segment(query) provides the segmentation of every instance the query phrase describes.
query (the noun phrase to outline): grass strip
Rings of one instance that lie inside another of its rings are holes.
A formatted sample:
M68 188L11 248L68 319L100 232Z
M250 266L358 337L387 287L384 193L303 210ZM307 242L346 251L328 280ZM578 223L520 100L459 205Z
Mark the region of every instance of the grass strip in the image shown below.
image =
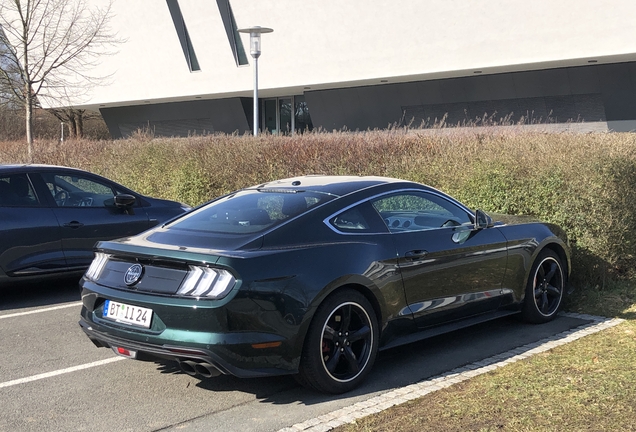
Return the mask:
M562 431L636 431L636 320L630 319L617 326L541 353L531 357L462 382L335 429L339 432L368 431L380 432L387 431L537 431L555 430ZM635 305L625 313L631 315L636 309Z

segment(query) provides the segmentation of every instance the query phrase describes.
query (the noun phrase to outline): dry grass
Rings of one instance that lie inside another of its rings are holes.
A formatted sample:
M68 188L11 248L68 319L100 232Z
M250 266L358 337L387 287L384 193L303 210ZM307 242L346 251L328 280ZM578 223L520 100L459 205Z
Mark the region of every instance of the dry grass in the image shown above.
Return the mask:
M499 369L380 413L336 429L335 432L372 431L376 432L393 431L434 431L439 432L484 431L636 431L636 362L636 303L618 314L629 319L618 326Z

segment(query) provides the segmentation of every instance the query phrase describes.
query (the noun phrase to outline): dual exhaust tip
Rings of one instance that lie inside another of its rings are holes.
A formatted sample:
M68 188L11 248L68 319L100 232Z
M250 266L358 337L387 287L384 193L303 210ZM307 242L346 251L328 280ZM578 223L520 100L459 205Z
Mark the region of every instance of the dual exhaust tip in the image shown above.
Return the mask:
M209 378L217 376L222 373L213 365L209 363L205 362L198 362L190 360L186 360L184 361L179 361L179 365L182 371L192 376L200 375L205 378Z

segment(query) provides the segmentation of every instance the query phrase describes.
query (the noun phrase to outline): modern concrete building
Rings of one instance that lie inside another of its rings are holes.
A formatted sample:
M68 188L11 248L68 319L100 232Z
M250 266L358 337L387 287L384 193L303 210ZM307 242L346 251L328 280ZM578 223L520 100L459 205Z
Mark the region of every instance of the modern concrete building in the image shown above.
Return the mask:
M114 0L111 26L125 41L115 55L104 57L97 73L113 74L109 84L93 88L88 98L74 101L74 105L101 111L113 137L123 137L140 128L150 127L159 135L183 135L208 132L246 133L252 129L253 60L249 54L249 36L236 30L256 25L275 29L262 37L262 55L259 60L260 128L277 134L314 128L361 130L439 119L446 115L448 124L485 116L535 119L560 123L576 120L601 128L621 131L636 129L636 0L492 0L486 3L463 0L303 0Z

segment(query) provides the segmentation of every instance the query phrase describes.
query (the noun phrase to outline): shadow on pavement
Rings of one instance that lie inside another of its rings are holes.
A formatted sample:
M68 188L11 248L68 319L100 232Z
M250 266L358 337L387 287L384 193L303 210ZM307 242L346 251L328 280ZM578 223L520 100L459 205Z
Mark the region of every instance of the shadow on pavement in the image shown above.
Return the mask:
M234 430L239 422L242 431L274 431L327 414L392 390L435 377L451 370L502 354L523 346L536 343L581 326L594 325L593 321L561 315L550 323L539 325L526 324L512 317L504 318L389 350L381 352L371 373L361 387L343 395L327 395L315 393L297 385L291 376L260 379L241 379L225 376L200 380L195 386L213 392L246 392L255 396L255 403L244 404L187 421L167 430L186 430L190 432L202 432L210 430ZM163 369L163 373L179 373L178 369Z
M513 317L504 318L399 347L380 352L372 371L361 387L343 395L324 395L306 389L296 384L293 378L289 376L255 379L243 379L227 376L204 379L197 383L198 387L215 392L238 391L252 393L262 402L270 404L298 404L311 405L339 399L350 399L361 396L384 392L428 379L444 372L500 354L518 347L536 342L590 322L579 318L560 316L552 322L540 325L526 324ZM173 367L162 365L158 368L164 373L182 373L176 364Z
M32 283L22 283L0 289L0 311L48 306L53 306L58 304L71 302L80 300L79 281L78 277L69 277L52 282Z

